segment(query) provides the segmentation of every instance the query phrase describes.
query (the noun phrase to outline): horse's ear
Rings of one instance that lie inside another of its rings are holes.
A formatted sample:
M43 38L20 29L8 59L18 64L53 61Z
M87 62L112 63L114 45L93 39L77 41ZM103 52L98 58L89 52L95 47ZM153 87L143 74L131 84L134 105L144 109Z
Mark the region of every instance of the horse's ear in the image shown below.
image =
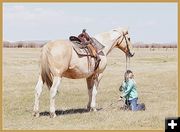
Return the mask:
M124 32L125 35L128 34L128 30Z
M116 31L120 33L123 33L124 35L128 34L128 27L119 27L115 29L112 30L115 31Z
M128 34L128 28L123 28L123 31L124 35Z

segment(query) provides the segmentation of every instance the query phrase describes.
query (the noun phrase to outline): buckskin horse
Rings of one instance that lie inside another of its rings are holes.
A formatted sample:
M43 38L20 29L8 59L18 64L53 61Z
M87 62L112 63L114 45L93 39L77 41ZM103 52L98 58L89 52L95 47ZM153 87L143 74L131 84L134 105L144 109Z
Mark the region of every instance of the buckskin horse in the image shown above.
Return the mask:
M41 53L40 66L41 70L38 82L37 83L35 89L35 100L33 114L36 117L40 116L39 115L39 98L41 94L43 85L46 84L48 87L50 91L50 117L54 118L55 116L56 118L55 109L55 97L56 95L61 82L62 77L64 77L74 79L86 78L88 90L89 100L87 107L88 110L96 111L96 100L97 88L107 64L107 57L108 55L112 50L114 47L121 49L128 57L132 57L135 53L132 53L132 46L130 40L129 34L127 28L116 28L118 29L109 30L111 31L101 33L94 36L95 39L105 46L103 50L101 51L105 54L101 55L100 56L101 60L98 69L95 71L90 71L88 68L88 61L87 56L79 57L75 51L74 51L72 42L68 40L58 40L49 42L45 45L43 47ZM96 62L92 61L92 65L94 66ZM96 75L98 76L93 76Z

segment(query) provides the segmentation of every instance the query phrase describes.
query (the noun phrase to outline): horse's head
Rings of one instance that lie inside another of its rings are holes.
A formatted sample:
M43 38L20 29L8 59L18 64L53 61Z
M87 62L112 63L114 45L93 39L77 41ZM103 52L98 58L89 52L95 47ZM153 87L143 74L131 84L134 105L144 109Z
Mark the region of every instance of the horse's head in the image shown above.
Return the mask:
M128 57L132 57L134 56L134 52L132 52L133 48L132 47L132 43L131 43L129 34L127 29L125 28L116 28L118 29L114 29L112 32L113 35L115 40L114 42L115 46L116 47L122 50Z

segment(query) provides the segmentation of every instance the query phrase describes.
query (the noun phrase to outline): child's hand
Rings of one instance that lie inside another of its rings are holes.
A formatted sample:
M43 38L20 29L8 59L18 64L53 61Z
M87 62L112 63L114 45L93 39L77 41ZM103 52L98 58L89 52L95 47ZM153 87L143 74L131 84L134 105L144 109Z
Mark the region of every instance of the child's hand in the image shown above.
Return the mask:
M123 90L123 88L122 83L119 88L119 91L122 92Z
M120 98L117 100L119 101L123 100L123 97L121 95Z

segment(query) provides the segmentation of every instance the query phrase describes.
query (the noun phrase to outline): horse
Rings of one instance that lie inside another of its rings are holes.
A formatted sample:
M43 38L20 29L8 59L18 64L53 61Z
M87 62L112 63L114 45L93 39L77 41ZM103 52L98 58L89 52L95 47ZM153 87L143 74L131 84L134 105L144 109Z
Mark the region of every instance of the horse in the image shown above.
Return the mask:
M37 117L39 116L39 99L42 92L42 88L45 83L49 89L50 93L50 117L52 118L56 117L55 110L55 97L57 93L59 87L61 83L62 77L74 79L86 78L88 91L89 99L87 106L88 111L96 111L96 98L98 85L101 79L107 64L107 55L111 52L113 48L117 48L123 51L127 57L132 57L134 54L131 43L129 34L127 28L116 28L106 32L100 33L93 37L106 47L102 51L104 54L100 56L101 61L100 61L98 69L95 71L88 69L88 56L79 57L73 48L72 42L68 40L57 40L51 41L46 44L42 47L40 61L40 73L38 81L35 88L35 99L33 113L34 116ZM95 61L92 60L92 66L95 66Z

